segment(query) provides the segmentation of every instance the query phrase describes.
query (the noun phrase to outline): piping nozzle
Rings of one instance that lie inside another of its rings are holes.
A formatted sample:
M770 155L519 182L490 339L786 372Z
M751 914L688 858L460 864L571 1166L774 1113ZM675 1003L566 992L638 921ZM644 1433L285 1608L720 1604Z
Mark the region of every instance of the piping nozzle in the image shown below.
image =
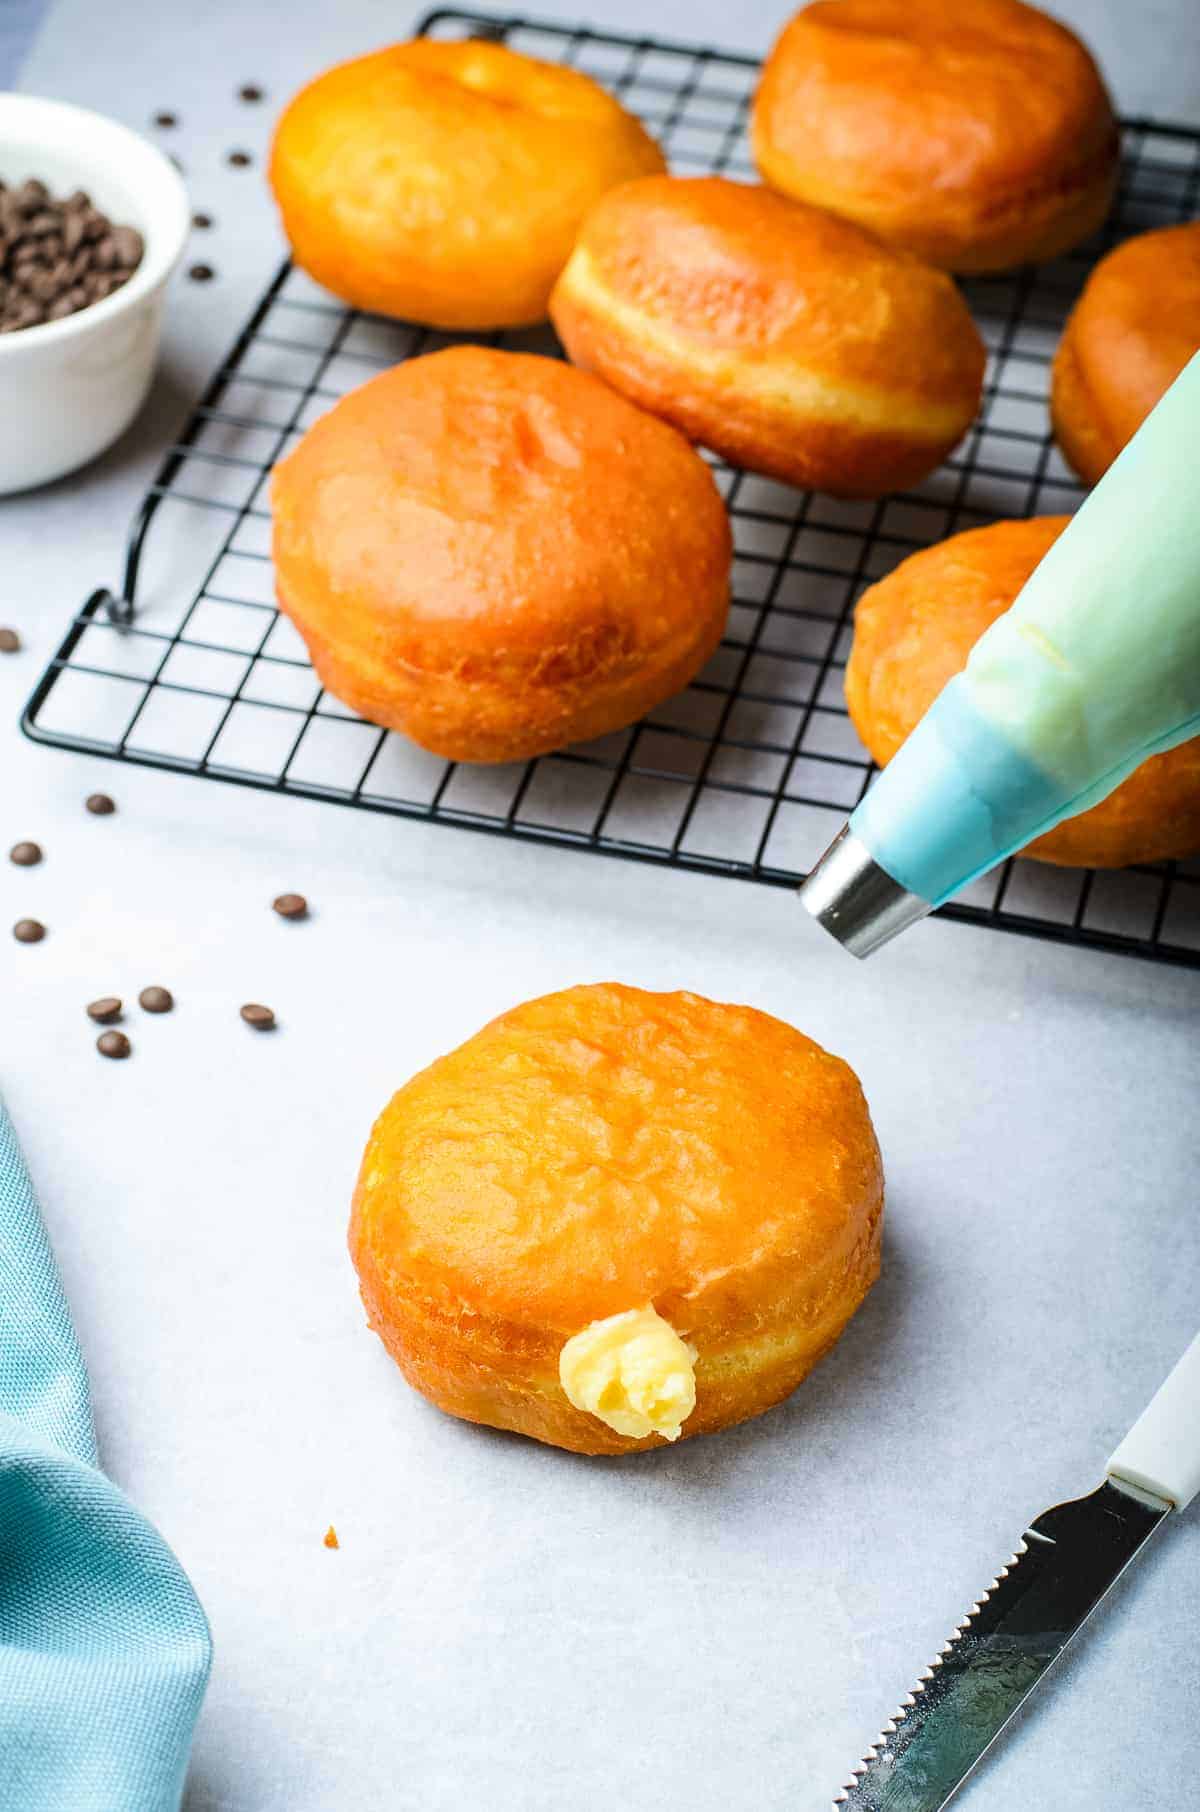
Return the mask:
M800 888L799 900L812 917L856 958L865 958L932 911L932 903L902 887L873 857L867 847L847 826L843 827Z

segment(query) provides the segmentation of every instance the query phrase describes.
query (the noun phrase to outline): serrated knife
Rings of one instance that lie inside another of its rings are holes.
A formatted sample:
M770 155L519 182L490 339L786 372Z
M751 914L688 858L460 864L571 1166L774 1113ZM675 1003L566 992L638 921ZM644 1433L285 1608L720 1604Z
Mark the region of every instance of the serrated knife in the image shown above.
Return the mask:
M1119 1577L1172 1511L1182 1511L1200 1490L1200 1334L1108 1462L1104 1482L1088 1496L1052 1507L1032 1522L1012 1557L918 1682L832 1803L841 1812L935 1812L944 1807Z

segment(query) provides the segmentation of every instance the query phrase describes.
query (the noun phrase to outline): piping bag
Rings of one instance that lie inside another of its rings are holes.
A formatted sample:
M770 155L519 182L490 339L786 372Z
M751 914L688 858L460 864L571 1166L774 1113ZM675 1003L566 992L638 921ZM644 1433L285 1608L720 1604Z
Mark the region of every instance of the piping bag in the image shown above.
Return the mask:
M1043 558L1009 609L992 624L868 792L799 891L806 910L855 955L866 956L1047 829L1099 802L1148 757L1200 734L1200 358L1194 356Z

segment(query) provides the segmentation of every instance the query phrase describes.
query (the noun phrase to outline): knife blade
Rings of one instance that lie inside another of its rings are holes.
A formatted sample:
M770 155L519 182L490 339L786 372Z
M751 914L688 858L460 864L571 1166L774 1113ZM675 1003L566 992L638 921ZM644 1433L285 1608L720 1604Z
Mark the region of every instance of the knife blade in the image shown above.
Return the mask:
M928 1668L833 1803L846 1812L939 1812L1173 1507L1166 1501L1108 1480L1091 1495L1053 1507L1031 1523L1016 1552Z
M1090 1495L1054 1506L1032 1521L1017 1549L901 1705L832 1803L843 1812L940 1812L1129 1565L1174 1510L1183 1510L1200 1488L1200 1340L1198 1336L1111 1459L1104 1482Z

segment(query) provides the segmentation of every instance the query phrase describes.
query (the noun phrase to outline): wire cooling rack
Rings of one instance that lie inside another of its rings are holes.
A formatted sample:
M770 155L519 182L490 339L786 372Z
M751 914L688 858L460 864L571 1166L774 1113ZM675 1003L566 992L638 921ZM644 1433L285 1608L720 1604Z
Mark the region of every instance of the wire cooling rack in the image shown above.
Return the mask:
M94 591L72 622L21 720L28 735L50 745L370 810L785 886L797 885L861 797L874 771L845 713L842 684L854 604L865 587L918 547L995 518L1072 510L1083 494L1047 434L1048 365L1067 311L1097 255L1128 233L1192 218L1200 201L1200 134L1139 118L1125 122L1121 197L1103 238L1054 264L964 285L990 353L983 411L959 450L917 490L864 504L805 494L712 461L733 522L736 550L732 609L723 646L689 690L628 730L524 764L489 769L449 764L364 721L320 689L298 635L275 608L269 552L268 471L316 417L379 369L450 342L451 337L345 309L286 264L271 283L149 490L131 529L122 592ZM758 67L754 59L701 47L471 12L437 11L420 28L438 39L480 35L593 74L643 118L678 172L753 178L746 128ZM1092 873L1010 861L942 911L950 917L1200 968L1200 862ZM558 353L548 329L488 336L492 344ZM168 576L147 607L138 593L147 548Z

